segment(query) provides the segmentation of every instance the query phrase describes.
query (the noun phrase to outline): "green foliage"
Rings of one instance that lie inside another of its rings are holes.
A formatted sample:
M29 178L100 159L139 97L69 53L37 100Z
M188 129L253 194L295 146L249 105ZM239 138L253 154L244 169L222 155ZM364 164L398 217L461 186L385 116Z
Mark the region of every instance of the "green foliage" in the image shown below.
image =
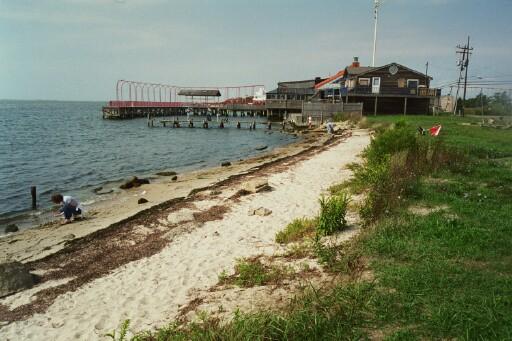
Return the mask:
M318 223L318 219L316 218L312 219L304 218L293 219L293 221L287 225L285 229L277 233L275 239L277 243L284 244L301 240L308 236L312 236L315 232L315 228Z
M218 280L221 284L227 281L228 279L228 274L226 270L223 270L218 276Z
M370 167L381 163L387 160L392 154L412 148L417 145L416 133L415 128L410 127L405 121L401 120L396 123L396 124L394 129L389 129L377 135L377 138L373 139L369 146L364 151L363 155Z
M364 160L363 164L352 168L354 175L351 185L354 191L366 191L367 197L365 202L360 209L360 214L366 225L374 222L383 216L401 207L405 197L413 195L416 191L420 176L430 174L440 168L446 167L452 170L469 171L467 159L464 152L445 147L440 139L416 135L415 129L403 120L398 120L393 128L378 134L363 154Z
M239 260L235 267L235 272L237 275L235 282L238 286L247 287L262 285L269 281L269 272L268 274L266 268L259 259L249 260L243 259Z
M275 284L285 279L290 277L293 273L292 269L277 265L267 265L262 263L259 257L249 258L239 259L235 267L235 274L232 276L228 276L224 270L219 276L219 282L222 284L233 284L242 287L248 287L259 286L269 284Z
M500 115L498 116L512 115L512 102L510 96L504 91L502 92L495 92L492 96L488 96L484 94L479 94L473 98L466 99L465 104L465 115L481 115L483 110L484 115ZM461 107L462 103L462 99L460 99L457 106Z
M121 324L119 332L119 336L116 336L116 332L115 330L105 335L115 341L125 341L129 340L127 338L128 329L130 324L130 320L128 319L127 319Z
M479 118L464 118L452 116L420 116L422 115L401 116L371 116L367 117L368 121L373 125L391 125L398 121L405 120L414 132L416 127L430 128L434 125L442 124L442 129L440 135L434 139L428 136L422 136L420 140L432 140L430 139L442 140L443 146L448 149L461 151L476 157L484 159L493 158L500 158L512 156L511 134L510 130L489 128L483 128L478 125L482 122Z
M349 198L346 193L341 193L328 197L322 196L319 201L321 208L317 228L317 234L324 236L331 235L337 232L341 231L347 227L346 215Z
M425 126L440 121L443 125L442 140L421 136L411 148L385 147L388 156L374 163L370 172L368 162L354 169L369 195L382 189L388 193L401 193L400 205L375 220L372 227L364 230L350 245L322 245L318 234L314 246L315 254L329 270L345 273L357 273L363 259L368 262L365 269L371 271L376 280L342 281L331 290L310 290L293 300L285 310L277 312L236 313L231 321L225 324L211 318L185 325L172 324L157 331L138 334L132 339L142 341L193 340L333 340L366 339L405 340L422 339L507 340L512 338L512 208L512 149L509 132L458 124L463 120L448 117L414 117L412 126ZM424 215L410 214L405 207L412 204L446 208ZM407 177L407 181L395 188L386 179L398 180L397 174ZM379 117L378 120L395 121L397 117ZM412 184L412 188L398 191L403 184ZM263 264L262 269L248 273L269 272Z
M367 327L369 318L374 307L373 301L374 295L371 285L363 283L344 286L338 286L328 291L309 290L305 295L292 301L288 310L281 313L261 312L251 313L236 313L228 324L221 324L219 320L213 319L207 319L185 325L171 324L154 332L145 332L136 336L133 340L144 341L233 340L231 341L248 340L335 340L368 339Z

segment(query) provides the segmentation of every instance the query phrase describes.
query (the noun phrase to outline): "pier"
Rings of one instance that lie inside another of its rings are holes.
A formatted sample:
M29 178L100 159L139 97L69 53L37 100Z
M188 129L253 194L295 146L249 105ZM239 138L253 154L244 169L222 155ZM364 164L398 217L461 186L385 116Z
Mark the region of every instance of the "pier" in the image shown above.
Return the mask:
M200 116L212 115L233 116L246 116L265 115L265 90L263 85L252 85L217 87L188 87L121 80L116 83L116 100L110 101L102 110L104 119L125 119L146 117L183 116L189 114Z
M238 129L246 128L245 129L255 130L258 125L266 129L271 130L273 124L276 125L276 124L269 121L254 121L226 120L224 117L220 120L210 120L206 119L202 120L192 119L182 120L175 118L177 119L171 119L157 120L163 127L182 128L200 128L204 129L213 128L219 128L221 129L229 127L235 127ZM155 119L148 118L148 126L152 127L156 126L154 125Z
M125 119L151 117L194 116L249 117L264 116L273 121L279 121L293 117L301 116L302 123L305 118L311 117L313 121L321 121L331 118L336 114L353 117L362 115L363 109L363 103L345 103L341 99L334 101L318 99L312 100L291 98L287 95L282 99L267 99L265 95L265 89L263 85L252 85L217 87L187 87L121 80L116 83L116 100L109 101L102 109L104 119Z

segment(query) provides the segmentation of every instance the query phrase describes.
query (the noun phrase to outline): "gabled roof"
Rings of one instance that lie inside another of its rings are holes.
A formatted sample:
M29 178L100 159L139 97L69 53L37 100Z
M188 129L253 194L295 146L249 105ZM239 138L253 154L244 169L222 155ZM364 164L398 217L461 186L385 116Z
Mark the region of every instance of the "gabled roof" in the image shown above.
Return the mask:
M346 68L347 72L347 76L356 75L358 75L372 71L379 68L380 67L359 67L349 66Z
M325 85L337 80L343 77L345 73L345 70L341 70L333 76L328 78L321 82L316 84L314 89L318 89Z
M315 79L312 79L308 80L292 81L278 82L278 88L290 88L288 89L297 88L313 88L315 85Z
M417 74L423 77L427 77L427 75L423 73L409 68L405 66L395 62L382 66L378 67L358 67L360 68L347 67L347 71L351 68L353 69L357 69L358 70L353 70L353 73L349 71L349 74L360 76L365 74L371 72L379 70L386 68L388 68L393 65L397 65L396 66ZM433 78L429 76L428 77L431 81Z

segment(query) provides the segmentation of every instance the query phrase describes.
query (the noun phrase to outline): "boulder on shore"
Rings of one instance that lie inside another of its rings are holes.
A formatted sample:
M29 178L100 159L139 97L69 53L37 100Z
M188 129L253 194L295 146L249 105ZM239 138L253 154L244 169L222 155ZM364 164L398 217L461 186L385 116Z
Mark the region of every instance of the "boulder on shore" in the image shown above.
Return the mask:
M4 232L7 233L11 233L19 231L19 229L17 225L15 224L10 224L6 226Z
M250 193L258 193L262 192L271 191L272 187L269 185L267 180L265 179L258 179L250 181L249 181L245 183L244 182L243 189L244 190Z
M148 202L148 200L144 198L139 198L138 200L138 204L143 204Z
M34 283L34 276L31 274L26 266L20 262L11 262L7 263L0 264L0 298L29 288L33 287Z
M222 162L221 165L223 167L231 166L231 162Z
M249 216L250 215L267 216L273 213L272 212L270 209L269 209L262 207L259 208L254 210L250 210L249 212Z
M174 176L170 179L173 181L177 181L178 178L177 175Z
M139 179L139 178L135 176L133 177L120 186L121 189L128 189L141 186L143 184L148 184L150 183L148 179Z

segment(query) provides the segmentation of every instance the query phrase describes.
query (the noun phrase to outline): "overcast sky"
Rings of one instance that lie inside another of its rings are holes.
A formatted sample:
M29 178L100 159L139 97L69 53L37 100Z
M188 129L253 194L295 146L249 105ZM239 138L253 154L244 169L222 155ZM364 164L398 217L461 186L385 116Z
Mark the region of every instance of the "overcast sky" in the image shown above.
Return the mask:
M362 65L370 65L373 40L373 0L33 0L0 0L0 99L108 100L115 96L115 83L117 79L137 80L187 86L221 86L251 84L264 84L268 90L275 88L278 81L307 79L317 76L328 77L352 62L353 56L359 56ZM394 61L424 72L427 60L430 65L429 72L434 78L434 85L448 82L457 78L455 47L471 36L474 53L470 66L470 75L512 80L512 0L384 0L380 12L377 66Z

